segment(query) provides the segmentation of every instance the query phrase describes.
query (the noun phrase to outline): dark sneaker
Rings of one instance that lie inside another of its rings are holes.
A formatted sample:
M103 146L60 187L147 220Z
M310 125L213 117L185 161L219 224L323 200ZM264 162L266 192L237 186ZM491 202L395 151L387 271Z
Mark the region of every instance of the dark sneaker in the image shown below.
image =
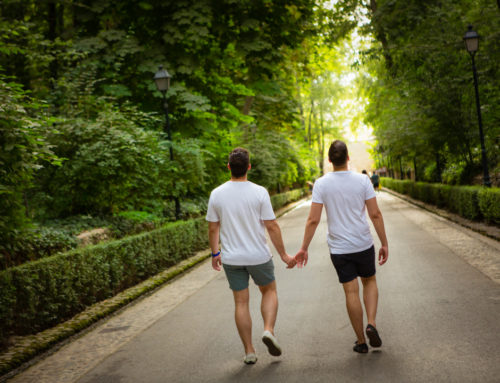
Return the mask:
M263 334L262 339L263 343L267 346L268 350L269 353L273 356L280 356L282 352L281 348L278 343L276 339L271 332L266 330Z
M360 353L368 353L368 347L366 343L358 344L357 340L355 343L355 346L353 347L353 351Z
M377 329L373 326L369 324L368 325L366 329L366 334L369 339L370 346L375 347L379 347L382 345L382 341L378 333Z

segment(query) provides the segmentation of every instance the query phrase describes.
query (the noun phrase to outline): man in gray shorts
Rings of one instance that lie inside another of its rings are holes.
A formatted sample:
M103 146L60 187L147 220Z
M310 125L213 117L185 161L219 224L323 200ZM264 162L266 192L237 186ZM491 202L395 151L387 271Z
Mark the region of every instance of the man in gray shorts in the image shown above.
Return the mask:
M272 256L265 237L266 228L271 240L282 260L286 263L288 268L293 268L297 262L285 252L280 229L272 208L269 195L266 189L247 180L247 172L251 168L248 150L236 147L229 155L228 167L231 172L231 180L211 191L206 218L209 226L209 240L212 253L212 267L218 271L223 267L234 296L236 325L245 350L244 363L253 365L257 360L255 349L252 343L252 324L249 307L249 292L248 285L250 275L262 293L261 311L264 323L264 331L262 339L272 356L281 356L281 349L274 334L274 327L277 315L278 301ZM222 249L219 252L219 236Z

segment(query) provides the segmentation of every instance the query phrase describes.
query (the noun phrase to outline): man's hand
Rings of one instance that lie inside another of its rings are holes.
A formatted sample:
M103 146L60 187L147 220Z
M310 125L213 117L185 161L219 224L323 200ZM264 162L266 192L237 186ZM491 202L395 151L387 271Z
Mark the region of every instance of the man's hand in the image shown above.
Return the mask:
M296 262L295 258L292 257L287 254L286 254L282 256L281 255L281 259L287 264L287 269L291 269L295 267L296 263Z
M221 270L221 264L222 266L221 259L221 255L219 255L215 257L212 257L212 266L214 270L219 271Z
M308 259L308 251L306 250L300 249L295 256L295 259L297 263L297 267L300 268L307 265Z
M389 252L388 251L388 246L382 246L379 251L379 265L383 265L387 261Z

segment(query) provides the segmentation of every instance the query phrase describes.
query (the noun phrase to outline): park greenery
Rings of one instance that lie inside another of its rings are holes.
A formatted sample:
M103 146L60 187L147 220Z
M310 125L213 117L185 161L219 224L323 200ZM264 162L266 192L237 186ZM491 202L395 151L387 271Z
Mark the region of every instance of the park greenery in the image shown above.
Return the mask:
M461 41L468 24L473 24L482 37L476 58L487 154L492 175L499 173L500 99L498 4L488 0L401 1L397 0L279 1L263 0L137 1L11 0L0 3L0 252L3 263L20 263L76 247L75 234L97 227L108 227L114 239L157 227L175 219L173 199L181 199L181 219L203 215L210 189L227 180L226 156L234 146L248 147L252 156L251 180L263 185L273 194L300 187L322 174L327 141L364 126L372 128L377 141L372 151L377 166L402 179L412 173L415 180L462 184L480 183L481 159L470 58ZM167 95L173 139L167 140L162 97L151 80L160 63L173 75Z
M495 224L500 224L500 188L489 188L478 186L465 186L447 185L439 183L416 182L409 180L400 180L382 177L381 180L384 187L409 196L415 199L448 211L470 220L482 219L489 223Z
M272 194L302 186L321 172L325 135L332 130L326 116L335 99L321 85L321 78L337 64L327 45L335 40L334 12L311 0L285 2L267 1L105 1L78 2L70 0L38 1L12 0L0 4L0 78L1 118L0 251L4 257L35 252L48 247L60 250L59 241L65 236L67 248L72 247L71 237L75 232L105 223L116 232L127 217L144 215L161 220L173 220L173 197L181 198L182 219L203 213L210 190L228 179L227 155L234 146L244 146L250 150L252 163L251 180L267 187ZM173 134L171 143L165 133L162 95L158 92L152 79L160 63L173 75L167 97ZM168 156L171 145L175 154L172 162ZM328 88L335 88L329 79Z
M462 39L469 24L473 26L481 38L475 59L478 70L479 90L487 156L491 174L498 174L500 158L500 68L497 64L500 60L499 27L500 3L489 0L396 1L392 0L342 0L336 3L340 10L349 10L362 26L359 33L371 35L377 42L364 51L364 73L359 77L361 90L365 98L369 101L365 110L365 121L373 127L377 142L373 154L379 168L386 167L391 176L403 177L411 171L415 180L464 185L481 182L481 155L471 61Z
M108 297L160 271L206 245L206 227L202 220L210 190L228 179L227 156L233 147L242 146L250 149L252 166L249 179L268 188L275 209L304 195L304 186L322 174L329 141L372 128L375 139L373 155L377 168L385 168L394 177L457 185L481 184L481 156L470 58L461 40L470 23L482 37L476 57L487 154L492 175L499 173L500 101L500 52L498 20L500 5L492 0L286 0L113 1L109 0L5 0L0 3L0 291L0 345L5 346L10 335L22 335L60 323L92 303ZM384 179L386 186L464 214L468 218L498 223L498 189L466 188ZM166 136L163 98L152 79L160 64L173 76L167 94L172 140ZM105 242L84 247L76 236L97 228L106 228ZM175 222L175 198L181 200L181 222Z

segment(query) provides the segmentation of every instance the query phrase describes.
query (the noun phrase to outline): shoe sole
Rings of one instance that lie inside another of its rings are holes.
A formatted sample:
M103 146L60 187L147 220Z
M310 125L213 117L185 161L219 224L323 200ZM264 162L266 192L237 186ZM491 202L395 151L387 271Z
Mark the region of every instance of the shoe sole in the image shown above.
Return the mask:
M262 339L263 343L267 346L268 350L269 353L273 356L280 356L282 353L281 349L274 343L272 339L266 336L265 335Z
M371 328L366 330L366 334L369 339L369 343L371 347L378 348L376 347L381 347L382 343L382 341L379 335L377 330L373 327Z
M364 353L368 353L369 349L368 351L368 348L361 349L361 348L359 349L355 347L353 347L353 351L359 353L363 354Z

